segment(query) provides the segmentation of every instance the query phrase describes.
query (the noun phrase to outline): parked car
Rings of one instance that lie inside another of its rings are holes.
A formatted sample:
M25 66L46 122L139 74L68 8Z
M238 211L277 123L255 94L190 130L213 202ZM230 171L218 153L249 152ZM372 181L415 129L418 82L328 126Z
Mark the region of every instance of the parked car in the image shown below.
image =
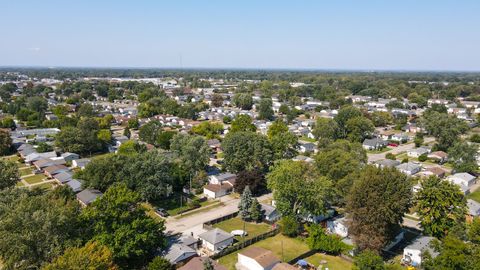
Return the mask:
M398 144L394 143L388 143L388 146L393 147L398 147Z
M161 216L161 217L165 217L169 216L168 212L165 209L161 208L156 208L155 211L155 213Z

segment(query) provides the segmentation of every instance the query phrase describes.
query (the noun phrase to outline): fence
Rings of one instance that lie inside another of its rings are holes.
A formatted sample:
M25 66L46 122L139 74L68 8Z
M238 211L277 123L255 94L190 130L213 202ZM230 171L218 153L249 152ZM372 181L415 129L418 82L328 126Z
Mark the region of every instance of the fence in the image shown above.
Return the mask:
M294 264L298 262L299 260L304 259L313 255L317 253L327 254L329 253L322 252L318 250L310 250L300 255L295 258L290 260L288 263L293 265ZM332 256L337 256L349 262L353 262L353 259L350 257L343 254L338 254L340 255L334 255Z
M268 232L258 235L250 239L240 242L238 242L222 250L218 253L210 257L214 260L244 248L264 239L274 236L279 233L280 229L278 227Z

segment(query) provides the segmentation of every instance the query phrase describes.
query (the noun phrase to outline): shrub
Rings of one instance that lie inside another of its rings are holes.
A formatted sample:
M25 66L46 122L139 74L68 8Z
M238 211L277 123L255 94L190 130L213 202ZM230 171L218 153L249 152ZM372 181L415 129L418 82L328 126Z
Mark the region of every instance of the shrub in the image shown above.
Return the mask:
M480 134L474 134L470 137L470 141L476 143L480 143Z
M281 230L282 234L290 237L294 237L297 236L299 229L299 224L296 219L295 217L290 216L286 216L282 218L281 223Z
M425 162L428 158L426 154L423 154L419 156L418 160L421 162Z
M395 160L396 159L395 155L391 153L387 153L385 156L386 159Z
M402 162L403 163L407 163L409 161L408 157L407 157L403 159Z
M333 234L329 235L325 233L324 229L320 225L313 224L309 226L308 225L307 230L309 235L306 240L308 245L310 249L323 251L328 253L337 255L345 251L349 248L347 244L343 243L340 237Z

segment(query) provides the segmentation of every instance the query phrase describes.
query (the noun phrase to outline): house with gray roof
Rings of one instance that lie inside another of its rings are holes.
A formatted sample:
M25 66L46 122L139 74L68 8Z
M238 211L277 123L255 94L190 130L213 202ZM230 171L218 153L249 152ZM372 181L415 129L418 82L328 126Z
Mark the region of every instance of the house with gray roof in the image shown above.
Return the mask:
M480 216L480 203L471 199L468 199L467 201L468 215L470 220L471 220L475 217L476 217Z
M365 139L362 144L362 147L367 150L376 150L381 149L387 146L388 144L388 142L380 138L374 138L372 139Z
M180 244L174 243L176 244L173 244L164 251L163 257L168 260L171 264L175 265L185 261L197 255L196 251L190 247L186 245Z
M274 222L280 219L281 215L280 214L274 206L267 204L261 203L261 210L263 214L264 219L269 222Z
M71 180L65 183L65 185L69 187L76 193L82 191L82 183L79 181L75 179L71 179Z
M87 158L82 158L84 159L77 159L72 161L72 166L73 168L77 168L84 169L87 164L90 163L91 160Z
M392 168L397 166L401 164L401 162L397 160L385 159L381 160L379 160L375 162L375 165L379 168Z
M72 172L68 171L64 171L54 175L53 178L61 184L63 184L67 182L72 180L73 174Z
M97 199L97 198L102 196L104 194L98 190L94 189L86 189L76 194L76 196L77 200L84 206L86 207L87 206Z
M206 249L215 253L220 251L232 244L234 239L232 235L220 229L216 228L199 235L199 237L202 242L202 244Z
M420 266L422 262L422 254L428 251L433 258L439 254L431 247L431 243L436 239L434 237L420 236L411 243L411 244L404 248L402 262L408 265L415 266Z
M403 163L395 167L399 170L399 171L407 175L411 176L421 171L421 166L418 164L411 162L406 162L408 163Z

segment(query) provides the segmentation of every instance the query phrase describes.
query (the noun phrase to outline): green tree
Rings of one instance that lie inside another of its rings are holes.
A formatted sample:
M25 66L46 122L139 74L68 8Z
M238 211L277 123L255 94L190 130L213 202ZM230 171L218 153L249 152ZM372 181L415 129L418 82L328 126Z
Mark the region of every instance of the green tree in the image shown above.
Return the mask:
M267 177L267 185L273 191L273 195L278 211L284 216L295 216L297 217L310 214L317 215L325 213L328 200L331 194L331 184L330 180L320 175L314 166L305 162L300 162L289 160L279 160L273 167Z
M118 154L121 155L125 155L129 156L139 154L144 152L147 150L145 145L144 145L132 140L125 141L127 142L122 143L118 149Z
M239 94L235 94L233 98L233 103L235 106L244 110L248 110L252 109L253 101L252 95L247 93L237 93Z
M370 250L366 250L357 255L354 259L354 269L357 270L384 270L384 263L382 257L381 257L375 252Z
M273 106L271 98L265 98L261 99L259 104L258 105L258 117L259 119L268 120L273 120L274 114L272 107Z
M126 127L124 130L123 135L130 139L131 135L131 133L130 128Z
M184 168L186 173L193 176L197 172L205 167L209 163L210 150L204 138L200 136L191 135L179 133L172 138L170 150L177 154L181 161L180 163L182 168Z
M248 131L255 132L256 128L252 121L251 117L247 115L239 115L235 118L236 119L232 121L230 129L230 133L238 132L243 131Z
M474 173L477 171L478 167L476 158L477 154L478 147L474 144L470 144L464 141L457 141L452 147L448 149L449 156L449 160L454 166L455 172L463 172Z
M222 143L222 148L224 152L224 168L233 172L238 172L244 170L252 170L257 168L261 170L266 170L272 161L272 152L270 144L265 136L252 132L236 132L227 134L227 135Z
M137 118L132 118L128 120L127 124L128 128L133 129L138 129L140 126L139 122Z
M445 113L441 113L434 111L425 111L422 118L421 123L427 131L427 132L435 137L437 141L437 147L439 150L446 151L456 142L459 140L459 136L464 133L469 129L465 121L459 119L455 116L449 115Z
M275 160L280 159L284 159L293 158L297 153L296 148L298 144L298 137L296 136L288 130L288 126L281 120L277 120L271 124L267 132L268 139L272 147L274 158Z
M357 117L363 116L362 112L358 109L352 106L343 106L338 112L334 119L337 123L339 128L339 137L342 138L346 138L348 133L347 128L346 130L347 122L351 119Z
M420 147L424 142L424 137L423 133L419 132L418 131L415 135L414 141L415 145L415 147Z
M376 111L371 114L371 119L375 127L383 127L389 125L393 123L393 117L391 113L389 112Z
M464 223L466 210L466 203L463 195L458 186L447 181L432 176L421 181L421 188L416 194L417 212L420 217L422 227L425 234L437 237L442 237L446 235L453 226L459 223Z
M42 142L38 144L36 149L38 153L42 153L46 152L53 151L53 147L50 145L46 143Z
M480 251L478 246L471 244L451 235L449 235L440 243L435 246L435 250L440 254L433 259L431 255L426 257L421 266L426 270L448 270L453 269L476 270L480 264Z
M258 201L255 197L252 201L249 211L251 220L255 222L261 222L263 216L260 203Z
M214 270L214 267L210 259L207 257L208 258L204 259L203 266L203 270Z
M131 268L142 266L143 263L152 257L157 248L161 248L165 246L165 237L163 233L164 227L162 222L158 222L147 216L145 210L140 204L141 200L139 194L127 188L126 184L116 184L109 188L104 195L96 200L88 207L83 210L81 216L84 221L93 225L90 232L92 239L110 248L114 256L114 260L120 267Z
M166 259L162 257L158 256L157 256L148 264L147 269L148 270L175 270L175 266L174 266Z
M252 196L249 186L246 186L244 189L240 199L239 205L238 205L240 217L244 220L250 220L251 218L251 212L250 212L253 199Z
M0 155L5 155L10 153L12 145L12 140L9 132L4 130L0 130Z
M360 250L368 249L380 251L388 242L394 238L399 229L399 226L403 220L404 213L408 211L409 206L411 205L412 189L412 185L406 175L393 168L380 169L373 166L367 166L359 172L355 181L347 198L346 209L350 220L349 233Z
M312 132L315 137L318 141L319 145L319 147L323 147L328 145L337 139L339 135L340 129L336 121L332 119L326 118L318 118L316 122Z
M317 224L312 224L307 227L308 236L306 242L310 249L315 250L326 252L329 254L340 254L348 249L348 245L344 244L340 237L334 234L326 234L325 230L321 226Z
M97 136L98 140L102 142L105 145L107 145L111 143L112 141L112 135L110 130L108 129L102 129L98 131Z
M287 235L285 236L293 237L297 236L299 229L299 224L296 217L294 216L282 216L282 218L280 222L282 234Z
M45 265L41 270L80 270L84 269L95 270L115 270L119 268L113 263L113 254L107 247L95 242L88 242L85 246L76 248L68 248L63 255L54 259L52 263Z
M476 245L480 244L480 217L474 217L471 223L469 225L468 223L468 228L467 235L469 240L473 243L478 244Z
M48 262L61 255L66 248L76 245L80 242L81 231L84 226L79 219L80 207L73 194L67 187L59 187L53 191L47 192L40 189L29 191L25 189L13 188L0 191L0 236L0 258L5 269L30 269L39 268L43 263Z
M223 99L222 95L221 95L217 93L215 93L214 95L213 93L212 100L212 105L215 107L221 107L223 104Z
M348 134L347 137L350 141L357 142L361 142L366 138L372 135L372 134L375 129L374 125L373 124L368 118L361 116L360 117L356 117L349 119L346 123L346 130Z
M204 136L208 139L219 138L222 133L223 133L224 127L222 123L208 121L204 121L206 122L203 122L198 125L192 127L191 131L196 134Z
M20 179L18 169L16 163L8 160L1 160L0 158L0 190L15 186L15 185Z
M240 171L237 175L234 185L234 190L239 193L242 193L246 186L250 186L249 187L253 195L258 195L266 190L266 181L262 171L257 169L249 171L247 170Z

